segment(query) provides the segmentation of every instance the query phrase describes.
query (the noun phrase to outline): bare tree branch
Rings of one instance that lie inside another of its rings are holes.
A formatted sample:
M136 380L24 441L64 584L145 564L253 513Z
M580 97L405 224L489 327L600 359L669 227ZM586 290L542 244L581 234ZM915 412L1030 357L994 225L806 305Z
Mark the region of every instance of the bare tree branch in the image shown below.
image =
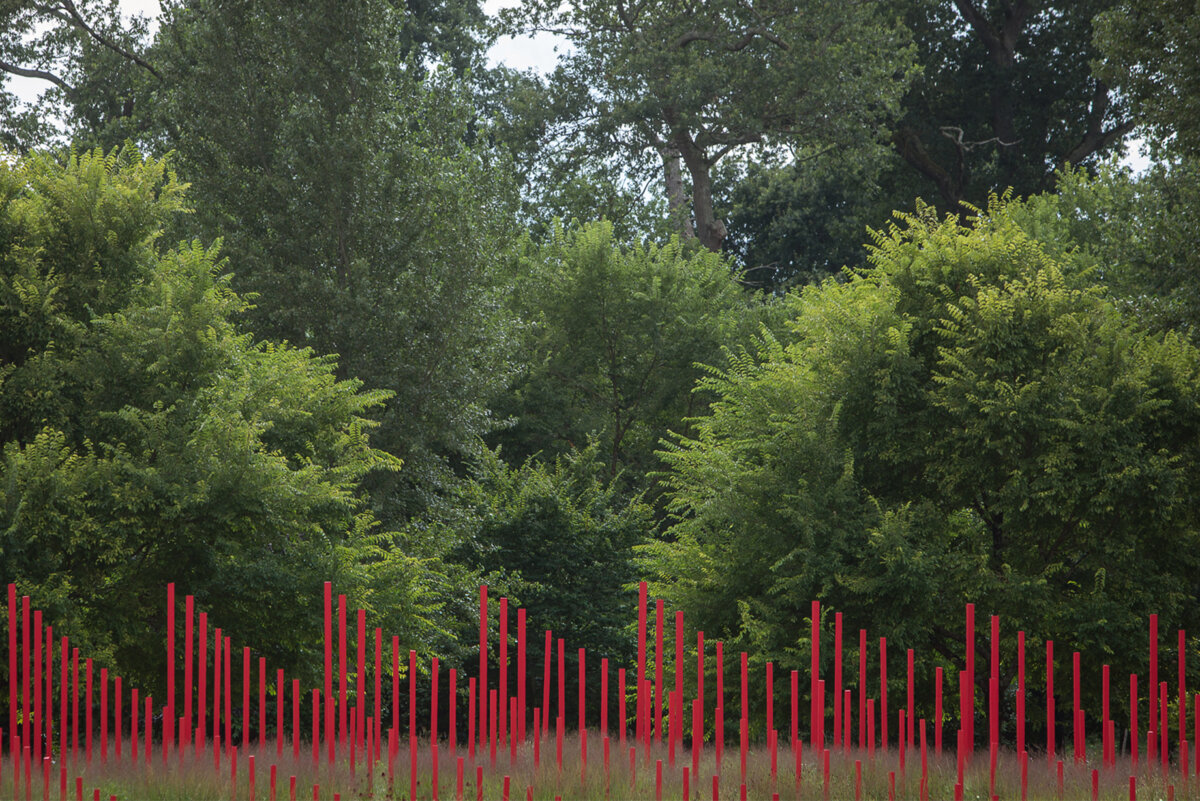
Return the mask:
M119 44L98 32L87 23L79 12L72 0L62 0L62 5L73 20L75 25L85 32L98 43L147 70L161 81L163 76L150 64L131 52L122 48Z
M2 61L0 61L0 69L11 74L24 77L45 80L63 89L68 95L75 96L75 89L57 76L49 72L37 69L25 68Z

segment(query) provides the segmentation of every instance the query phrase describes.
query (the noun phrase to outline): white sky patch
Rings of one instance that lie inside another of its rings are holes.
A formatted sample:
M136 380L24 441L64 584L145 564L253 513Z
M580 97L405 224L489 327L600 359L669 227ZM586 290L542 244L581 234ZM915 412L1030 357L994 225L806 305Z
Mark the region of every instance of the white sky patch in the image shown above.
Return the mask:
M512 37L508 36L500 37L489 50L487 56L489 66L494 67L501 64L520 71L533 70L542 75L548 74L555 68L560 53L569 51L570 45L564 38L548 33L539 33L531 36ZM488 16L494 16L502 9L521 5L520 0L484 0L483 9Z

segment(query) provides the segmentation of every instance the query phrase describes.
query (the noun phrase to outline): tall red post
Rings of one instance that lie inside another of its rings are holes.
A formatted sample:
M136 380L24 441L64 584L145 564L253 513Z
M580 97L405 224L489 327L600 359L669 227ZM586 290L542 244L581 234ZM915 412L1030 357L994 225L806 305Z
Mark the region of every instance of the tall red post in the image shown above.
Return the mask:
M684 662L684 619L682 610L676 610L674 617L674 647L675 651L674 664L674 694L678 699L678 703L682 706L683 696ZM673 731L672 737L678 737L680 726L676 725Z
M334 714L333 705L328 702L332 698L333 686L333 659L332 652L333 644L332 621L332 587L331 582L324 582L324 683L323 687L325 701L324 736L328 749L328 761L331 766L334 760Z
M551 681L552 659L552 630L546 630L544 640L543 687L542 710L541 721L542 725L539 739L547 734L549 730Z
M653 700L654 708L652 714L655 742L661 745L662 739L663 717L664 651L664 603L662 599L656 599L656 640L655 663L655 692Z
M600 683L600 736L607 739L608 733L609 678L608 673L609 662L608 658L601 658Z
M198 656L197 661L198 669L197 688L198 692L196 712L199 742L200 750L204 749L207 722L206 717L207 693L207 639L208 635L207 622L207 613L201 611L198 616ZM134 711L136 717L136 707Z
M942 753L943 735L943 693L944 671L942 667L935 668L935 699L934 728L935 750L936 755L940 757Z
M646 641L647 637L647 582L639 582L638 623L638 660L637 667L635 740L641 743L645 721L643 717L643 686L645 679L645 672L647 653ZM548 716L548 708L544 703L543 708L543 720Z
M966 716L965 721L967 754L973 753L975 748L974 718L975 696L975 605L968 603L966 607L966 671L967 675Z
M1025 630L1019 630L1017 640L1017 679L1018 683L1016 701L1016 752L1019 758L1025 751L1026 680L1025 667Z
M249 647L243 647L242 694L242 752L249 752L251 724L251 690L252 686L251 665L251 653Z
M1187 721L1186 664L1186 639L1185 630L1181 629L1178 632L1178 725L1179 739L1181 743L1186 739Z
M1073 741L1074 745L1073 756L1076 763L1081 762L1083 746L1081 728L1079 724L1079 716L1081 708L1081 701L1080 652L1076 651L1072 655L1073 679Z
M174 721L175 677L175 583L168 583L167 588L167 696L166 708L168 720ZM164 726L164 748L169 748L173 733L173 726Z
M525 608L519 608L517 614L517 699L518 719L517 726L519 743L523 745L526 739L526 727L527 705L526 697L527 685L526 672L527 668L526 645L526 626L527 620Z
M436 746L438 742L438 675L440 671L439 659L435 655L431 661L430 692L430 716L429 720L430 736L430 743L431 747Z
M456 713L457 691L457 669L452 668L449 672L448 717L448 744L452 752L457 748L457 728Z
M213 674L212 740L215 753L215 759L219 759L222 748L221 727L222 663L222 628L214 628Z
M766 664L766 729L768 734L774 730L774 667L773 662L769 661Z
M481 748L486 741L488 702L488 670L487 657L488 653L487 606L487 585L481 585L479 591L479 669L477 681L478 698L477 707L478 720L477 727L478 744Z
M9 721L8 728L10 744L10 754L16 754L18 710L17 700L17 600L15 583L8 583L8 626L9 666L8 674L9 690Z
M910 748L914 746L915 718L915 656L914 649L909 648L906 652L907 684L907 731L901 734L904 740L904 748Z
M382 628L376 627L374 633L374 699L375 703L374 726L374 743L375 747L374 758L379 760L381 753L383 732L382 723L382 675L383 635Z
M366 632L365 610L361 608L357 610L356 623L356 657L355 706L357 718L360 723L356 726L357 748L362 749L365 745L365 731L366 697L365 686L367 637Z
M508 696L508 601L507 597L500 597L499 604L498 664L499 676L498 701L498 724L499 740L501 744L506 743L506 737L508 730L508 713L509 709Z
M1130 748L1132 766L1136 770L1138 764L1139 750L1138 703L1137 674L1130 674L1129 680Z
M697 655L696 678L696 702L698 703L700 724L701 729L703 728L704 712L704 631L697 631Z
M866 749L866 723L867 701L867 633L865 629L859 629L859 678L858 682L859 700L859 751Z
M810 748L818 749L818 741L817 700L820 676L820 602L815 600L811 602L810 623Z
M843 667L843 612L835 612L834 641L834 662L833 695L834 703L833 728L834 742L839 745L842 741L842 709Z
M1045 686L1046 706L1046 752L1048 761L1053 763L1055 759L1055 735L1054 728L1055 708L1053 684L1053 640L1046 640L1046 682Z
M193 643L194 627L194 596L186 594L185 599L184 678L184 702L185 738L180 747L187 746L193 731L193 686L194 672L193 665L194 647Z

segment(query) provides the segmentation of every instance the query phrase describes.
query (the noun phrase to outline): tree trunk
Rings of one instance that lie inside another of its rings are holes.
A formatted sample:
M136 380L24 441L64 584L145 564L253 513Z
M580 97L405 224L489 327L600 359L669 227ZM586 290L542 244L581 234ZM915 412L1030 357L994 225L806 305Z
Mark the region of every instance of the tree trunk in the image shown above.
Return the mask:
M691 240L696 238L686 195L684 188L680 163L680 155L677 149L669 148L661 151L664 167L666 189L671 226L678 229L682 239Z
M719 252L728 232L724 223L715 216L712 198L711 165L700 148L684 133L675 137L678 149L692 179L692 202L697 238L704 247L714 252Z

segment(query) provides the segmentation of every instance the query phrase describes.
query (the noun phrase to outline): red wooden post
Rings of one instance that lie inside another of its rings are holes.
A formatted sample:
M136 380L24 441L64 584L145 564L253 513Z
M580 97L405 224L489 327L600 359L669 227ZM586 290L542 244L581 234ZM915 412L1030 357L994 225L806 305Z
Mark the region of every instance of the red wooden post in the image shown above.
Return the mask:
M766 724L768 735L774 728L774 707L773 703L774 685L774 664L769 660L766 664Z
M679 699L677 703L682 704L683 695L684 661L684 621L683 612L676 610L675 615L674 646L675 650L674 673L674 695ZM672 737L679 738L679 727L677 723L672 731Z
M964 724L966 728L966 746L968 754L973 753L975 747L974 724L975 694L975 604L966 604L966 662L967 684L966 709L967 715Z
M233 699L232 682L232 653L231 638L225 636L223 649L224 665L224 695L225 699L224 716L225 721L224 732L224 754L229 757L233 749L232 728L233 715L232 710Z
M858 683L859 699L859 748L861 752L866 746L867 687L867 633L865 629L859 629L859 679Z
M1178 665L1178 735L1181 743L1186 739L1187 719L1186 666L1186 637L1185 630L1181 629L1178 632L1178 647L1177 651Z
M817 701L819 674L820 628L820 602L815 600L811 602L810 623L810 723L810 747L819 748L817 714Z
M381 627L376 627L374 634L374 696L375 704L374 727L373 733L375 746L374 759L379 759L381 752L382 724L382 639L383 635Z
M185 738L180 744L181 748L189 743L192 730L193 708L193 681L194 677L193 666L194 647L193 643L194 627L194 596L186 595L185 600L184 677L184 700Z
M520 744L524 745L526 738L526 725L527 703L526 695L527 687L526 673L527 669L526 640L526 629L527 617L525 608L519 608L517 612L517 708L518 712L517 731Z
M207 641L208 633L206 612L200 612L198 616L198 654L197 663L198 667L197 688L198 693L196 711L197 723L199 731L198 744L200 751L204 750L207 723L206 716L207 694Z
M337 746L340 752L345 754L347 746L348 712L347 705L347 600L345 594L338 594L338 688L337 703L338 729Z
M834 703L833 728L834 742L839 745L842 741L842 730L843 722L842 717L843 659L843 612L835 612L834 641L834 662L833 695Z
M114 681L114 709L115 719L114 723L115 745L115 751L118 761L121 757L122 743L122 680L120 676L117 676Z
M398 738L400 729L399 706L399 650L399 637L395 634L392 638L392 664L391 697L392 729ZM392 752L391 758L395 759L396 753Z
M500 743L505 744L508 727L508 601L507 597L501 597L499 603L499 611L498 660L499 666L498 711L498 727Z
M468 747L468 756L473 760L475 757L476 739L476 678L470 677L468 680L468 735L467 739ZM540 741L540 737L535 739Z
M266 660L265 657L259 657L258 666L259 685L258 721L258 745L260 749L265 748L265 738L267 726L266 694L267 678Z
M18 716L17 711L17 692L16 688L17 678L17 600L15 583L8 583L8 622L9 670L8 674L9 686L9 721L8 728L10 740L10 754L16 754Z
M1102 742L1102 764L1108 767L1110 744L1108 737L1108 728L1110 713L1109 695L1110 691L1110 667L1107 663L1102 668L1102 728L1101 732Z
M914 661L915 657L913 649L907 649L906 655L907 659L907 731L901 733L904 740L904 748L912 748L915 743L914 737L915 723L915 692L914 685L915 675Z
M86 747L85 752L87 765L92 762L93 740L93 663L90 658L85 661L86 671L86 690L85 723L86 729L85 733Z
M300 725L300 705L301 695L298 679L293 679L291 683L292 711L291 736L291 741L293 756L293 760L298 760L301 736Z
M1072 654L1073 682L1073 741L1074 745L1073 756L1076 763L1082 762L1082 752L1083 748L1081 728L1079 724L1079 715L1081 708L1080 652L1076 651Z
M409 655L408 673L409 729L409 738L410 750L416 750L416 713L417 709L416 698L416 650L410 650Z
M151 763L152 755L152 718L153 701L152 696L148 695L144 700L144 754L145 762L148 767Z
M723 641L717 640L716 645L716 713L717 735L715 739L715 751L718 765L722 758L724 744L723 729L723 724L725 697L723 671Z
M175 583L168 583L167 588L167 695L166 703L167 719L174 722L175 676ZM173 733L173 725L164 727L164 749L169 751L169 746Z
M477 732L479 739L479 745L483 746L485 742L487 725L488 699L487 693L488 687L487 642L488 638L487 623L487 585L481 585L479 593L479 668L477 684L478 694L478 702L477 706L478 718Z
M101 764L106 763L107 759L108 745L108 677L106 668L100 669L100 730L101 752Z
M321 700L321 692L319 688L312 689L312 718L311 723L312 755L313 769L315 770L320 757L320 738L319 734L321 722L320 714Z
M1054 728L1055 706L1053 692L1053 640L1046 640L1046 647L1046 749L1047 759L1052 763L1055 759L1055 737Z
M1017 673L1018 683L1016 701L1016 752L1018 756L1025 751L1026 678L1025 671L1025 630L1019 630L1017 640Z
M332 621L332 587L331 582L324 582L324 682L323 686L325 702L324 736L328 749L328 761L331 766L334 760L334 714L333 705L328 702L332 698L333 686L332 682L333 670L333 663L332 650L333 644Z
M79 743L80 720L79 709L80 700L79 651L78 647L72 647L72 654L72 763L77 762Z
M69 727L68 721L67 702L68 680L68 663L69 641L67 637L63 636L60 641L60 667L59 700L60 709L59 720L59 751L61 763L65 765L67 752L68 731ZM2 745L2 735L0 735L0 745ZM136 707L134 713L136 717Z
M556 710L557 718L565 721L566 708L565 677L565 640L562 638L557 638L557 650L558 698Z
M647 582L639 582L638 623L638 656L636 682L636 708L635 741L642 742L645 722L643 714L643 684L645 680L647 625ZM547 710L548 697L543 705L543 709Z
M277 757L282 757L285 726L284 725L284 702L285 698L284 683L284 673L283 669L277 669L276 674L276 751Z
M664 603L662 599L656 599L656 641L655 664L655 693L653 699L653 709L652 716L654 727L654 738L656 743L661 745L662 739L663 710L664 634Z
M794 751L797 748L799 743L799 671L793 669L790 673L791 719L791 746Z
M551 668L552 630L546 630L544 640L543 686L542 711L542 728L540 736L545 736L549 730L551 679Z
M697 656L696 679L696 700L699 705L699 715L701 723L704 719L704 631L697 631ZM692 774L696 774L695 769Z
M601 661L600 720L600 735L607 738L608 732L608 702L609 698L608 659L603 657Z

